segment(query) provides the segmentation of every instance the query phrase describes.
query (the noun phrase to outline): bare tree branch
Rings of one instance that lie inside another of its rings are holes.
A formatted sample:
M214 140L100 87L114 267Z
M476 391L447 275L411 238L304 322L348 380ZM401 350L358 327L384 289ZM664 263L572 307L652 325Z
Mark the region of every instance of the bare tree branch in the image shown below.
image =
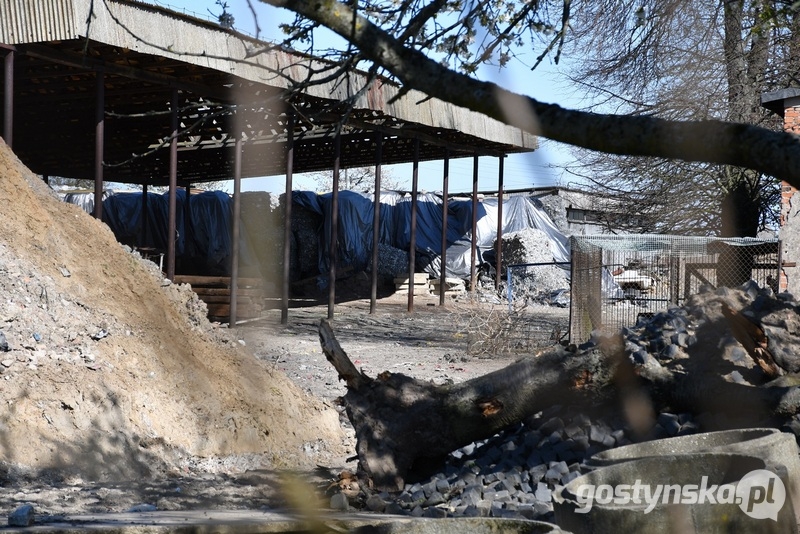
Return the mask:
M266 3L291 10L334 31L359 49L364 58L374 62L393 74L404 85L451 103L476 111L531 133L569 144L612 154L648 156L731 165L754 169L784 180L800 188L800 141L796 136L755 126L714 120L692 121L672 121L652 117L607 115L566 109L508 91L492 83L484 82L450 70L416 50L408 48L364 17L356 14L345 4L331 0L261 0Z

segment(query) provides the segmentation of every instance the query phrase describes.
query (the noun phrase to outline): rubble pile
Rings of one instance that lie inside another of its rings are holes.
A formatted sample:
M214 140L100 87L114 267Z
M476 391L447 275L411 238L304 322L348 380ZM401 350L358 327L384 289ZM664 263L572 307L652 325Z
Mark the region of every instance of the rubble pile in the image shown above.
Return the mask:
M409 259L408 252L391 246L380 243L378 246L378 265L377 269L379 277L392 280L398 273L408 273ZM371 262L368 268L371 268Z
M511 296L513 300L524 299L530 302L536 302L544 304L553 304L554 296L558 291L569 287L568 271L555 265L534 265L536 266L521 267L512 269L512 292ZM501 249L504 270L513 265L536 264L549 263L553 262L553 255L550 245L550 240L546 233L537 229L527 229L503 235ZM502 272L503 279L507 279L507 272ZM557 293L562 302L566 298Z
M294 204L292 210L291 246L290 267L293 282L305 279L319 274L319 235L322 224L322 218L312 211Z
M621 419L592 418L563 406L555 406L546 412L539 413L524 423L491 438L470 444L451 453L443 470L423 481L406 484L402 491L394 494L386 492L360 495L360 503L352 503L372 511L421 517L490 517L519 518L553 521L551 496L557 486L566 484L582 473L581 462L596 453L632 442L630 430ZM654 426L652 437L668 437L695 433L699 429L690 414L661 413Z
M206 320L207 308L187 285L177 285L165 280L158 266L117 242L110 228L73 205L61 202L40 178L32 173L0 141L0 198L5 206L0 241L0 385L3 401L0 411L0 485L11 484L22 472L41 483L45 472L57 477L75 476L96 481L156 477L171 469L189 468L200 460L220 459L238 467L302 465L313 462L303 446L322 437L340 455L338 414L304 395L288 378L261 363L227 330ZM315 421L307 426L301 425L291 434L277 431L298 420Z
M469 516L519 518L554 521L551 495L557 486L566 484L584 472L581 464L595 453L637 441L677 436L735 426L735 413L703 413L699 414L662 412L657 414L647 435L639 438L619 415L593 416L569 406L554 406L515 427L452 452L442 470L422 481L406 484L403 490L395 493L362 491L350 504L385 513L427 517L450 517ZM674 307L621 332L624 337L627 357L637 366L679 366L687 358L686 349L698 342L697 328L719 317L722 301L742 310L742 314L759 320L775 339L797 336L800 331L799 304L790 294L781 294L776 298L770 289L761 289L753 282L737 289L706 290L690 299L684 307ZM732 381L744 381L755 364L731 334L720 331L713 341L719 348L719 354L708 357L723 357L737 368L727 378ZM787 339L785 354L778 351L775 358L789 369L800 369L800 360L791 349L798 342ZM595 350L604 335L596 331L591 340L576 348L581 351ZM796 416L785 422L783 430L800 436L800 420Z

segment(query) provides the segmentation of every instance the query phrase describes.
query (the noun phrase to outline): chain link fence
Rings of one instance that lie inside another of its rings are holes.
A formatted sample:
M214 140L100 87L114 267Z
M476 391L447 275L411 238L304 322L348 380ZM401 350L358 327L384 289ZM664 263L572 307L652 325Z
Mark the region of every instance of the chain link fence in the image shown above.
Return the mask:
M778 290L780 241L749 238L721 238L649 235L575 236L570 239L572 258L570 322L570 343L581 343L588 340L594 329L616 330L624 326L633 326L641 317L649 317L674 305L680 305L704 285L713 287L737 287L753 279L760 286Z

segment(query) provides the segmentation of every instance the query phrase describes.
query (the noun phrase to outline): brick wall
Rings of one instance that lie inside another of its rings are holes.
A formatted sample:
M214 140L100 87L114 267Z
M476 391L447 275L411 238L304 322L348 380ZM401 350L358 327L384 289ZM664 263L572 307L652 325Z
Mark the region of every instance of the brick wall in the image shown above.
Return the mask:
M781 202L780 223L782 236L791 213L792 201L797 191L797 189L785 182L782 182L781 197ZM787 101L787 106L784 111L784 131L791 132L800 135L800 103L795 102L791 102L791 106ZM787 291L789 283L787 269L781 269L780 291ZM787 250L784 244L784 249L783 260L789 262L797 261L795 250Z

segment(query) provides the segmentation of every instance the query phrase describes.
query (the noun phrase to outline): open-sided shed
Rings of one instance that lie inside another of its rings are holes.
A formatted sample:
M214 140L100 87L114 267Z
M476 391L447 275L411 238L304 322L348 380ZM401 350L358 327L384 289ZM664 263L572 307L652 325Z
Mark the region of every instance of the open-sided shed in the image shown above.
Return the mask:
M40 175L95 179L98 199L105 181L150 185L170 185L171 190L204 181L234 179L236 196L241 178L284 174L290 191L293 173L332 169L336 180L340 168L491 155L501 158L510 153L535 150L535 137L483 116L412 91L403 94L397 85L379 77L368 83L367 74L340 75L337 66L263 42L212 23L135 0L0 0L0 51L4 56L4 82L1 88L4 139L27 166ZM167 275L174 276L174 251L167 250ZM170 210L170 228L174 233L174 209ZM307 80L300 90L293 82ZM235 215L233 231L236 235L238 219ZM284 308L289 295L284 287Z

